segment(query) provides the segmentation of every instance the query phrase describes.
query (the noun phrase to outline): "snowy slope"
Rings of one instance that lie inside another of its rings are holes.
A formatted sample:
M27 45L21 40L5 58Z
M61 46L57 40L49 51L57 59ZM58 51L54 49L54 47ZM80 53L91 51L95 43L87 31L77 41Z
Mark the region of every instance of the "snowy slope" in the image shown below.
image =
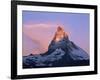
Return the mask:
M27 56L23 56L23 68L32 68L36 67L34 68L43 67L56 67L71 66L78 66L89 65L89 57L88 53L87 53L82 49L75 44L74 42L70 41L67 34L65 34L64 30L59 27L55 35L53 40L51 42L48 47L48 51L43 54L41 54L35 55L31 54ZM59 37L59 41L58 39Z
M69 55L74 59L72 60L88 60L89 58L88 52L87 54L83 49L82 49L78 47L77 48L79 49L76 49L72 48L72 50Z
M63 57L61 56L64 56L65 52L64 51L60 49L56 49L54 52L49 55L44 56L38 55L34 55L36 56L32 55L26 56L23 58L24 65L25 64L29 65L31 61L32 63L33 61L33 65L35 62L35 66L43 66L52 65L52 62L55 61L59 60ZM48 64L45 63L48 62Z

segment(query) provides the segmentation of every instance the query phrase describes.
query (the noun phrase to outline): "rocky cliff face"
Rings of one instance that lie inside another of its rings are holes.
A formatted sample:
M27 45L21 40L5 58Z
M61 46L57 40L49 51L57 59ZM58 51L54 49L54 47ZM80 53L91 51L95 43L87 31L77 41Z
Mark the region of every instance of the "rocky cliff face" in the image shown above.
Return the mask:
M71 66L80 66L89 65L89 56L86 52L71 41L69 40L68 35L64 30L64 29L59 26L57 29L57 31L56 31L53 39L48 47L48 51L43 54L36 55L32 55L32 54L28 56L23 56L23 68L32 68L47 67L56 67Z
M63 39L65 38L68 39L68 35L63 29L63 28L59 26L57 29L57 30L54 36L53 41L58 42Z

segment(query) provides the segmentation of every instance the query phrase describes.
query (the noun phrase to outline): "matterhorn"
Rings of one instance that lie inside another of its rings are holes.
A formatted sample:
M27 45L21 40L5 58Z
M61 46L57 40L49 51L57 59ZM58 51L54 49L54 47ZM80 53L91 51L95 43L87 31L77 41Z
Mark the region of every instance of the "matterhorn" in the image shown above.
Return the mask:
M27 56L23 56L23 68L35 68L50 67L62 67L67 66L65 67L70 66L84 66L89 65L89 57L88 53L78 46L73 42L69 40L69 37L67 32L65 32L63 28L59 26L58 25L57 30L54 35L54 37L48 47L48 51L43 54L41 54L35 55L31 54Z
M61 28L60 26L58 27L53 40L57 42L63 39L64 38L68 38L68 34L64 32L63 28Z

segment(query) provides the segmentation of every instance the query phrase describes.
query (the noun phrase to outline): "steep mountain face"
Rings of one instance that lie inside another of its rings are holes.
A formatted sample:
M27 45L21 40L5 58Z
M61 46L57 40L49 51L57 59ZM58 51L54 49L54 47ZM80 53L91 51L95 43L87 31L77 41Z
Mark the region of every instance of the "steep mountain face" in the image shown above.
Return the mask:
M82 66L89 65L89 56L86 52L71 41L69 40L68 35L61 27L58 27L53 39L50 44L48 48L48 51L43 54L35 55L31 54L28 56L23 56L23 68L32 68L47 67L56 67L71 66Z
M63 28L60 27L60 25L57 29L57 30L53 39L53 41L58 42L65 38L66 38L67 41L68 37L68 34L64 32Z

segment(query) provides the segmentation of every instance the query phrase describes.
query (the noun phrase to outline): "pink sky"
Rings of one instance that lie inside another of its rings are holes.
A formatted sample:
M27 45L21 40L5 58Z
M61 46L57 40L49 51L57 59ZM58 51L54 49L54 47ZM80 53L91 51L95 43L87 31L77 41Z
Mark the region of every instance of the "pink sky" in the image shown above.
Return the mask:
M48 24L50 23L41 24L27 23L29 24L24 24L23 27L23 55L28 55L32 53L33 54L38 54L46 52L48 50L48 46L53 38L57 28L59 25L63 27L64 29L64 26L59 24L60 25L56 24ZM81 46L80 44L80 47L87 51L89 49L86 50L87 47L86 46L82 44ZM68 31L68 30L65 29L65 32L70 33ZM70 38L70 34L69 33L69 38Z
M55 33L58 26L63 26L63 29L69 34L69 38L71 42L72 41L77 45L83 49L89 54L89 39L90 35L89 37L90 23L89 25L90 21L90 17L89 19L90 15L88 13L84 14L86 13L73 13L54 12L32 11L23 11L22 14L23 34L22 33L23 37L23 42L22 40L23 44L22 46L23 50L23 55L28 55L32 53L33 54L37 54L44 53L46 50L47 52L48 46L54 36Z
M30 53L34 54L38 54L46 52L48 50L48 46L49 44L53 38L57 27L59 27L55 24L50 24L46 23L48 24L26 24L22 26L24 26L23 29L23 41L24 39L23 44L23 55L29 55Z

